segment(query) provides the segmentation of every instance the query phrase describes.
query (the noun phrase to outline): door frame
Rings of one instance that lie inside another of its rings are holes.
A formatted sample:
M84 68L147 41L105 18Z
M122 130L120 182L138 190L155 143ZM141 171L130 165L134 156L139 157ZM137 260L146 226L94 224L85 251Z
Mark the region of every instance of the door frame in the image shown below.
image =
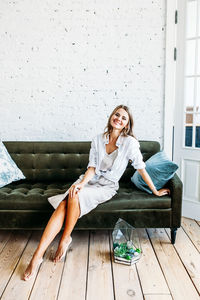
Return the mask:
M165 89L164 112L164 150L168 157L173 160L174 146L174 125L175 103L175 94L176 72L176 62L175 58L176 50L176 38L177 40L176 33L176 24L175 20L176 16L177 6L177 0L167 0L166 3L167 7L166 8L166 42L165 65Z
M167 2L168 6L167 11L168 21L166 22L168 27L168 35L166 35L166 80L165 91L166 95L165 100L165 110L166 110L164 122L164 149L169 156L171 153L171 158L177 162L179 161L179 168L177 172L181 179L184 185L183 161L178 159L174 146L174 141L179 143L180 149L183 147L181 140L182 139L176 138L183 134L182 121L183 115L180 116L181 120L178 120L178 113L180 113L179 108L182 107L182 91L180 87L184 86L184 64L182 63L184 60L185 50L181 51L182 42L185 37L184 29L184 25L186 21L186 1L176 0L176 4L168 0ZM189 201L183 197L182 210L182 216L198 220L200 220L200 208L198 203L191 201ZM173 61L170 54L174 49L178 49L177 54L177 60ZM174 10L178 12L178 25L176 25L172 18L173 18ZM190 156L186 157L189 161ZM178 30L178 36L177 33L177 28ZM183 114L182 108L181 113Z

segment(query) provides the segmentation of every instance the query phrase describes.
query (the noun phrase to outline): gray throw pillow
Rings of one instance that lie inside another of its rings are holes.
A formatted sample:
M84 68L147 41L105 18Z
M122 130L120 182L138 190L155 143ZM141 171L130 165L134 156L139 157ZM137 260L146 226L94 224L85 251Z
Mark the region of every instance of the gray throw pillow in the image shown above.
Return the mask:
M166 155L164 151L160 151L151 157L145 162L146 166L146 170L151 178L157 190L161 189L174 175L177 169L178 169L178 165L171 161ZM140 189L152 194L152 192L142 178L140 174L139 174L137 170L131 178L131 181Z

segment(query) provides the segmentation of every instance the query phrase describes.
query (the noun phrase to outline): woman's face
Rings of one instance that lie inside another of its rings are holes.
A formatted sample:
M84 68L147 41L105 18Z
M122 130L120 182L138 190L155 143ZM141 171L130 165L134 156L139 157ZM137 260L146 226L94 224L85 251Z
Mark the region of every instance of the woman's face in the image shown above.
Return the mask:
M112 116L110 122L111 126L115 129L117 129L121 131L122 130L126 127L129 121L129 116L127 112L122 108L119 108Z

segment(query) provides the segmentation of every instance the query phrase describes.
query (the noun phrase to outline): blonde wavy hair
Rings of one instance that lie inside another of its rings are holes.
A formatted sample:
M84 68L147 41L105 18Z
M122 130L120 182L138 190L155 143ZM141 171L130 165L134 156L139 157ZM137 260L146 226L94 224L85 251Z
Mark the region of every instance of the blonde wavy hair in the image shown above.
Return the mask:
M112 117L116 112L117 110L121 108L125 110L128 114L129 118L128 127L123 129L122 132L122 136L134 136L132 137L136 138L134 134L133 133L133 129L134 123L132 115L128 107L124 105L118 105L112 112L110 116L109 117L108 122L104 130L104 131L103 135L107 135L106 136L112 132L113 128L110 123Z

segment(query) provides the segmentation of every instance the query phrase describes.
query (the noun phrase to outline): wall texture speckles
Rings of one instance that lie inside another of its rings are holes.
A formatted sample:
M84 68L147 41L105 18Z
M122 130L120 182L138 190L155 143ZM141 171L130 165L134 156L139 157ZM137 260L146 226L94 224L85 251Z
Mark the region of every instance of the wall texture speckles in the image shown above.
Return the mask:
M135 134L139 139L158 140L163 144L164 72L165 44L165 21L166 9L164 0L145 1L135 0L110 0L34 1L30 0L8 1L1 2L0 21L0 65L0 124L2 140L90 140L96 134L103 131L110 113L116 105L123 103L130 106L135 120Z

